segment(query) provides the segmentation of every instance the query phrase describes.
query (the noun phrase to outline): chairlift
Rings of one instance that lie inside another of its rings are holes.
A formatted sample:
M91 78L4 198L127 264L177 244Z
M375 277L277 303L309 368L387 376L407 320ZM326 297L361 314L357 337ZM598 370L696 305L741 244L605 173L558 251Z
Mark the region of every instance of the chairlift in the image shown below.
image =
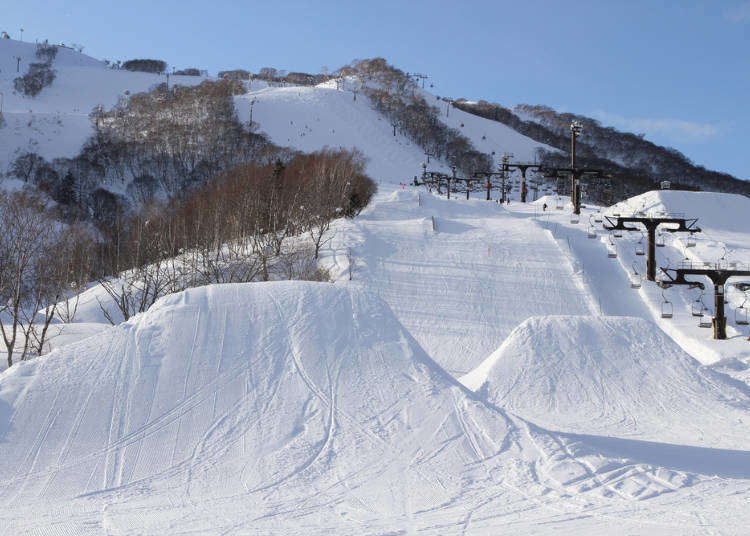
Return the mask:
M664 238L662 233L659 233L656 238L655 241L655 246L658 247L665 247L665 243Z
M572 213L570 219L570 223L573 224L578 224L580 220L578 215L574 213Z
M745 326L750 324L748 313L748 309L744 306L747 300L747 296L746 294L742 304L737 308L736 307L734 315L735 317L735 325Z
M595 239L597 235L595 229L591 224L588 229L587 236L587 238L591 239Z
M562 199L558 197L556 200L556 210L561 210L564 208Z
M691 247L695 247L696 245L696 241L691 233L688 237L687 240L686 247L690 248Z
M701 328L711 328L713 324L711 318L706 316L702 316L699 320L699 322L698 326Z
M661 308L661 318L669 319L673 318L673 312L674 310L673 305L665 296L662 290L662 296L663 300Z
M637 289L641 288L641 279L640 275L637 270L634 262L632 265L633 270L633 274L630 275L630 287L633 289Z
M701 296L695 299L691 306L691 315L694 317L702 317L704 313L705 306L702 302L702 297L703 293L701 293Z
M608 258L616 258L617 256L616 250L614 249L615 245L611 234L610 233L609 238L608 255L607 253Z
M643 244L643 233L641 233L641 237L638 243L636 244L635 251L636 256L644 256L645 254L645 250Z

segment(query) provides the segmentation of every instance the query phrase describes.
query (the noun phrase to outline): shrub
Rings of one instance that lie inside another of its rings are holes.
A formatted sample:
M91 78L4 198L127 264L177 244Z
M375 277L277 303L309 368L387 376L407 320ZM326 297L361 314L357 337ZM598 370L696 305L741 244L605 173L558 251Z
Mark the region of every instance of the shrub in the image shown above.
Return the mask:
M46 43L41 43L37 45L35 53L36 57L48 64L52 63L56 56L58 51L58 47L54 45L50 45Z
M27 96L34 97L40 93L43 88L51 85L55 78L55 73L50 67L49 63L31 63L28 71L24 76L14 79L14 87L17 92L22 93Z
M182 70L178 70L174 72L175 75L190 76L200 76L200 70L196 68L187 68Z
M127 70L132 71L155 73L161 73L165 71L167 67L167 63L161 60L147 59L132 59L134 60L129 60L123 63L122 67Z

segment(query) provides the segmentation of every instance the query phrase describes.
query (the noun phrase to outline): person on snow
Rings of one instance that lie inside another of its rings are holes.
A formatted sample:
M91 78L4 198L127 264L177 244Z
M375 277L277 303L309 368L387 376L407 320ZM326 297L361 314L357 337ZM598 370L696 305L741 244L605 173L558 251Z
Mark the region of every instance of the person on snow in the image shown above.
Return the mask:
M543 205L543 211L546 211L547 205L545 202Z

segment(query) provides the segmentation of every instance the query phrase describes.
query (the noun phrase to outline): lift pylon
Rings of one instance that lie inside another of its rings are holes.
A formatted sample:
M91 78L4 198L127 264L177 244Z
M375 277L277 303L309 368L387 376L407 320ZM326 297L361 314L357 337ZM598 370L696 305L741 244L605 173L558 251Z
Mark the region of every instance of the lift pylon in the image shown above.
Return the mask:
M663 228L668 232L689 232L691 237L695 233L702 230L694 225L697 223L697 218L692 218L661 216L627 216L615 215L613 216L605 216L607 223L603 225L604 229L617 233L617 231L624 231L637 232L642 230L637 227L625 225L627 224L640 223L645 227L648 235L648 255L646 265L647 271L646 278L651 281L655 281L656 275L656 265L655 254L656 242L655 237L657 228L661 225L666 224L675 224L679 227L673 228Z
M712 267L699 266L695 267L690 263L686 263L677 268L660 268L667 278L657 282L663 289L676 285L686 285L692 288L706 289L702 282L686 280L687 275L701 275L709 278L714 286L714 316L711 323L713 327L713 338L722 340L727 338L726 331L726 318L724 308L724 287L729 278L737 276L750 277L750 269L730 269L718 264Z

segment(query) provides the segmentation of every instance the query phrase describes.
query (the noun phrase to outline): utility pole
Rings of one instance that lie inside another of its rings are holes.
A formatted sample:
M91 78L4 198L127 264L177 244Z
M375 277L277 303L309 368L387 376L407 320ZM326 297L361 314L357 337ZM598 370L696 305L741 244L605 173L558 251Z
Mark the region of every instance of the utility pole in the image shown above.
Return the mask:
M506 202L506 172L508 169L508 162L511 155L507 153L504 153L501 159L502 165L501 163L502 195L502 203L505 204Z
M575 214L580 214L580 193L578 189L578 180L575 159L576 139L582 133L583 127L581 123L577 121L572 121L570 125L571 139L571 200Z
M671 233L682 232L687 232L691 234L702 231L700 228L695 226L697 222L697 218L671 217L667 216L663 217L639 216L626 217L618 216L604 216L609 225L603 225L603 228L608 231L634 231L641 232L638 228L624 225L627 223L640 223L646 228L648 235L648 255L646 263L648 281L655 281L656 269L655 248L655 237L657 228L663 224L677 224L678 228L667 228L663 230Z
M421 79L422 83L422 87L424 90L425 84L425 80L430 77L429 76L424 74L415 73L411 75L416 79L419 80Z
M430 156L434 156L436 155L427 151L425 151L426 158L427 156L426 163L429 164L430 162Z
M21 71L20 70L20 63L22 59L19 55L18 57L14 58L17 60L17 72Z
M447 199L450 199L452 181L454 181L455 181L456 177L456 168L454 165L452 168L452 180L449 178L448 182L447 195Z

